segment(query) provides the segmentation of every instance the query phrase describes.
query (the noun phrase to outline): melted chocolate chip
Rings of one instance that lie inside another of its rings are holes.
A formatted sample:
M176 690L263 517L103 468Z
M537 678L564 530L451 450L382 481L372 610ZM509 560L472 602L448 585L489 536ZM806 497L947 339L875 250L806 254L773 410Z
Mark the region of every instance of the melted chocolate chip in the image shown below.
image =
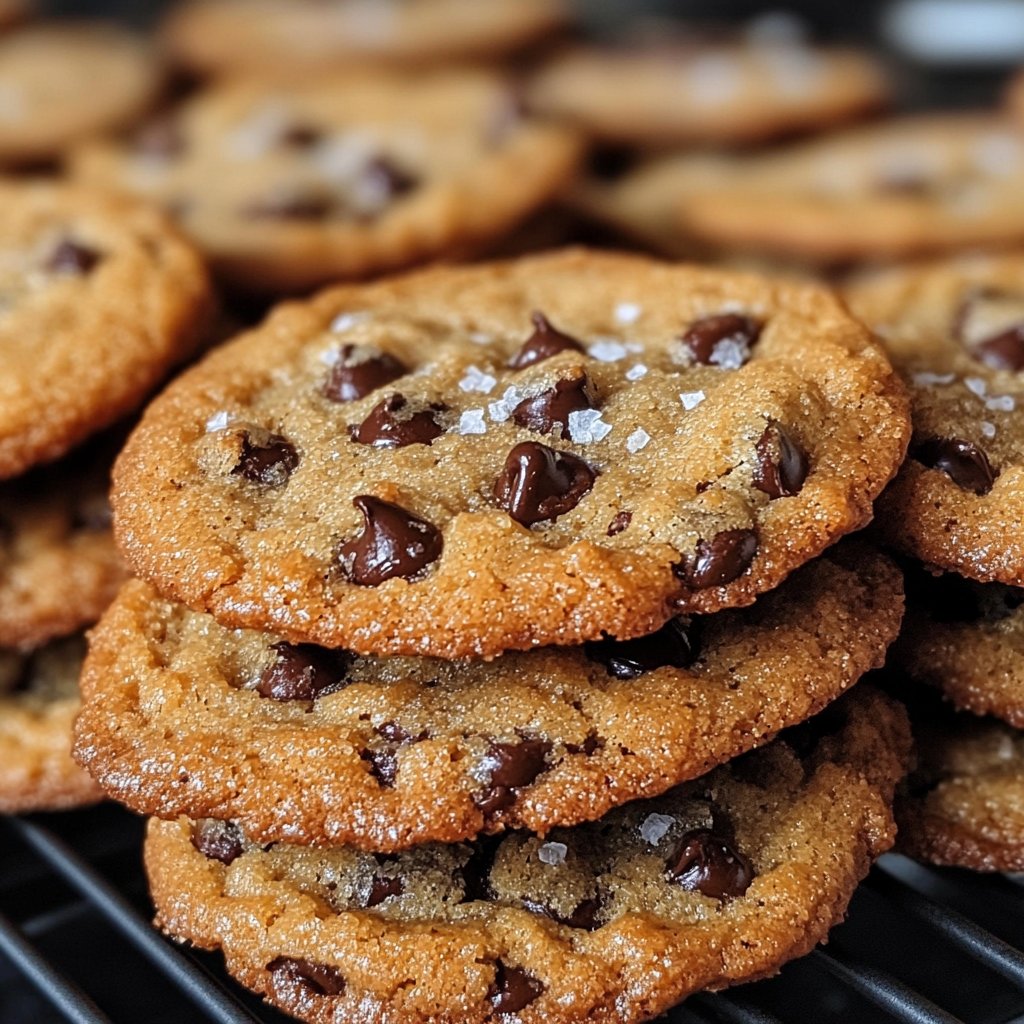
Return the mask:
M754 878L752 863L728 841L705 830L696 830L685 834L667 866L667 877L689 891L696 891L715 899L722 900L743 896Z
M696 589L704 589L728 584L743 574L749 567L757 554L758 540L756 532L749 529L735 529L719 532L711 540L701 539L697 544L694 554L675 566L673 571L688 585Z
M404 195L415 189L419 183L418 177L401 167L388 157L383 155L378 155L363 168L363 180L375 194L389 199Z
M339 995L345 991L345 980L336 968L302 958L278 957L268 964L266 969L274 976L274 980L300 984L314 994L320 996Z
M1024 324L1017 324L978 342L970 347L971 354L982 363L995 369L1017 372L1024 370Z
M761 325L749 317L729 313L709 316L698 320L691 324L681 338L682 344L694 362L703 365L716 365L726 369L736 369L748 360L751 348L760 337Z
M243 839L241 831L235 824L206 818L193 824L191 832L191 842L195 849L208 858L216 860L226 865L230 864L243 853Z
M552 747L551 743L543 740L526 738L516 743L492 743L486 756L487 765L490 769L487 789L475 799L476 806L487 815L509 807L515 801L517 789L530 785L547 768L546 757Z
M185 137L179 123L173 117L161 117L142 126L135 135L133 143L136 154L156 160L166 161L183 154L185 147Z
M363 346L347 344L341 347L324 389L325 396L333 401L341 403L354 401L389 383L408 372L406 367L392 355Z
M389 721L383 723L374 730L383 738L389 742L397 744L401 744L409 742L412 738L410 734L400 725L393 721Z
M251 219L293 220L323 220L334 210L334 202L328 196L309 194L282 194L267 197L246 207L244 211L245 216Z
M438 405L410 413L408 400L400 393L394 393L381 400L352 432L352 437L355 442L379 448L391 449L417 444L428 445L444 431L436 421L435 414L445 409Z
M597 918L602 906L602 902L599 898L582 900L569 915L560 915L549 906L527 899L522 900L523 907L533 913L540 914L567 926L588 931L594 930L597 926Z
M392 749L378 749L374 750L366 749L360 755L361 759L368 764L370 773L383 788L393 788L398 770L398 761L396 752Z
M513 409L512 418L517 425L537 433L549 433L558 425L563 433L568 429L569 413L597 408L591 385L585 372L575 376L564 378L555 382L554 386L533 397L525 399Z
M518 370L543 361L563 351L569 350L583 353L584 348L578 340L556 329L540 311L531 314L531 320L534 326L533 332L517 353L509 362L509 367Z
M609 525L606 532L607 536L614 536L624 531L630 525L632 518L632 512L628 510L622 510L615 515Z
M366 907L371 908L377 906L386 899L404 894L404 884L401 878L375 875L371 882L371 885L367 900Z
M536 1000L545 991L545 986L537 979L521 968L507 965L499 959L496 963L495 978L488 993L488 997L496 1013L503 1014L517 1013Z
M809 472L809 461L805 451L777 421L769 422L756 445L756 460L753 472L753 485L773 499L799 494Z
M269 433L263 441L256 441L248 433L242 437L241 454L231 474L243 476L248 481L270 487L282 487L299 463L299 457L293 445L285 437Z
M318 144L323 138L322 131L310 124L296 122L286 126L280 135L278 140L281 145L295 149L309 149Z
M363 586L376 586L394 577L407 579L415 576L440 557L443 547L443 534L434 526L397 505L369 495L359 495L352 500L363 516L364 527L358 536L340 545L338 552L338 563L351 582Z
M958 438L946 438L934 437L923 442L914 450L913 457L927 467L943 471L960 487L980 496L989 493L998 474L991 465L984 451L972 442Z
M696 660L698 653L694 624L675 617L655 632L649 635L621 641L611 638L584 644L584 651L588 658L603 665L610 676L624 680L633 679L661 667L687 668Z
M302 700L313 701L319 697L343 688L345 684L345 676L349 663L349 656L344 652L330 651L311 644L292 645L283 641L270 645L276 656L273 662L264 669L255 688L261 696L280 701Z
M68 238L63 238L57 245L47 260L46 269L51 272L72 275L84 275L88 273L94 268L101 258L100 253L92 248Z
M504 467L493 487L494 498L513 520L525 526L553 519L572 510L591 489L597 474L586 462L574 455L556 450L540 443L527 441L516 445L507 456Z

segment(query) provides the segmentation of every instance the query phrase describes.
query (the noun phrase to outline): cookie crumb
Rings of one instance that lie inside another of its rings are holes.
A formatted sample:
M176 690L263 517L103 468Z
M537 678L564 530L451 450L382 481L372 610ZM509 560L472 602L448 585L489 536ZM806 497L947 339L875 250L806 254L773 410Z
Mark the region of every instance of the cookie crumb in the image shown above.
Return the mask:
M612 429L612 425L602 419L600 410L590 409L571 411L568 416L568 431L570 439L576 443L583 444L602 440Z
M638 427L627 439L626 446L630 453L635 453L643 449L651 440L650 436L642 427Z
M539 860L543 863L549 865L559 865L565 862L568 850L567 845L559 842L547 842L539 847L537 854Z
M657 846L675 823L674 817L654 812L648 815L640 825L639 830L641 836L649 845Z
M690 411L697 407L705 400L706 396L705 391L701 391L681 393L679 395L680 400L685 410Z

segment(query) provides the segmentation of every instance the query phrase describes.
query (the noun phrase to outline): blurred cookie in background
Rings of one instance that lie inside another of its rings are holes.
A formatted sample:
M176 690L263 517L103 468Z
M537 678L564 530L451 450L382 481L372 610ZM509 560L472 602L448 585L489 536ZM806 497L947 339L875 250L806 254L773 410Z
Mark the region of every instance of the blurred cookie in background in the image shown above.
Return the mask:
M319 0L194 0L174 8L163 26L163 41L176 62L196 74L254 72L264 75L307 75L318 71L351 69L352 64L406 66L493 59L537 41L563 26L568 20L567 5L560 0L348 0L326 4Z
M60 156L69 146L96 134L122 128L144 113L158 97L164 82L162 65L153 46L148 41L112 23L76 21L35 24L0 36L0 165L15 165L50 161ZM4 4L0 4L0 25L4 20Z
M199 245L220 277L235 287L248 292L282 292L306 289L334 279L365 277L429 259L457 256L496 244L563 187L575 170L581 149L574 131L522 115L507 80L484 71L337 77L289 87L250 81L222 86L194 98L174 114L120 143L94 143L76 153L72 171L81 181L116 185L165 206Z

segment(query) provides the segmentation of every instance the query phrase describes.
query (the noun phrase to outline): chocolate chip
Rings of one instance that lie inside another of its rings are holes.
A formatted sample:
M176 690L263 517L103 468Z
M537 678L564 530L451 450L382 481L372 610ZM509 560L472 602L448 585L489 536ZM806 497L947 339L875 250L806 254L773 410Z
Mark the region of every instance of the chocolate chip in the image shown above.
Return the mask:
M750 861L738 851L732 843L706 830L695 830L684 835L676 851L670 859L666 869L668 878L689 891L696 891L712 898L722 900L743 896L754 878L754 872Z
M990 492L997 474L983 450L971 442L963 439L934 437L923 442L914 449L913 458L927 467L943 471L962 489L971 491L980 496Z
M368 764L370 773L383 788L393 788L398 770L398 761L396 752L392 749L379 749L375 750L367 749L360 753L361 759Z
M323 133L313 125L296 122L286 126L278 138L279 143L284 146L296 149L309 149L318 144L323 139Z
M585 372L574 376L560 379L550 388L533 397L525 399L513 408L512 417L517 425L538 433L549 433L558 425L563 433L568 429L569 413L597 408L591 385Z
M334 202L328 196L309 194L282 194L269 196L244 208L244 215L251 219L296 220L323 220L334 210Z
M536 1000L545 990L545 986L537 979L521 968L507 965L499 959L496 963L495 979L488 992L488 997L496 1013L517 1013Z
M363 180L377 196L392 198L404 195L415 189L419 183L418 177L398 165L387 156L379 155L372 159L363 169Z
M242 439L241 452L237 463L231 472L235 475L240 475L251 482L270 487L282 487L299 463L299 457L294 446L285 437L269 433L264 440L258 441L246 433Z
M366 904L367 908L375 907L386 899L404 894L404 884L401 878L375 875L372 880Z
M531 320L534 326L533 332L517 353L509 362L509 367L518 370L543 361L561 352L569 350L583 353L584 348L578 340L560 331L553 326L543 313L536 311L531 314Z
M443 432L443 428L436 422L435 415L445 409L438 404L419 411L411 411L408 401L402 394L394 393L387 396L374 406L363 421L352 432L352 439L358 443L385 449L392 449L415 444L428 445Z
M687 668L696 660L698 653L694 623L674 617L657 631L649 635L626 640L610 638L584 644L584 651L588 658L601 664L612 677L625 680L633 679L661 667Z
M133 144L136 154L157 160L169 160L182 154L185 149L185 137L180 125L174 117L166 116L151 121L140 128L134 136Z
M809 472L809 461L805 451L776 420L768 423L755 448L757 458L753 472L753 485L773 499L799 494Z
M568 753L573 754L583 753L587 756L591 756L598 750L604 748L605 742L596 732L592 731L585 737L583 744L576 744L566 743L565 748Z
M99 261L101 257L98 251L67 237L59 241L47 260L46 269L51 272L72 275L83 275L89 273Z
M376 732L383 738L391 743L400 744L409 742L412 737L404 728L394 721L389 721L382 724L376 728Z
M499 836L480 835L474 840L471 854L461 869L464 885L463 903L491 899L493 894L489 882L489 877L501 840Z
M191 842L195 849L208 858L216 860L226 865L230 864L243 853L243 836L238 826L232 823L210 819L204 819L193 824L191 832Z
M493 495L498 504L507 511L512 519L525 526L553 519L572 510L591 489L597 474L585 461L570 453L558 451L540 443L528 441L518 444L508 453L503 470L493 485Z
M325 996L339 995L345 991L345 980L336 968L302 958L281 957L275 959L267 965L267 970L274 976L274 980L300 984L314 995Z
M351 582L363 586L376 586L394 577L407 579L415 576L441 556L444 537L439 529L400 506L369 495L358 495L352 502L362 512L364 527L358 536L340 545L338 552L338 563Z
M530 785L547 768L546 757L553 745L548 741L527 738L515 743L494 742L490 746L484 762L489 772L487 789L475 799L476 806L487 815L509 807L515 801L517 789Z
M333 401L341 403L354 401L389 383L408 372L407 368L394 356L366 346L348 344L341 347L324 389L325 396Z
M599 898L582 900L569 915L560 915L549 906L527 899L522 900L523 907L533 913L540 914L567 926L588 931L594 930L597 926L597 917L602 907L602 902Z
M255 688L257 693L264 697L280 701L304 700L313 701L319 697L338 690L344 687L349 658L345 652L330 651L311 644L290 644L285 641L270 645L276 656L273 662L264 669Z
M1016 372L1024 370L1024 324L1016 324L971 346L970 351L973 356L984 364L996 369Z
M691 324L681 338L682 344L694 362L703 365L715 365L725 369L735 369L744 364L749 358L751 348L759 338L762 326L750 317L729 313L709 316L698 320Z
M749 567L757 553L758 541L756 532L750 529L733 529L718 533L710 540L702 539L697 543L695 552L674 567L677 576L694 589L704 589L728 584L744 573Z
M615 515L609 524L606 532L607 536L614 536L624 531L630 525L632 518L632 512L628 510L622 510Z

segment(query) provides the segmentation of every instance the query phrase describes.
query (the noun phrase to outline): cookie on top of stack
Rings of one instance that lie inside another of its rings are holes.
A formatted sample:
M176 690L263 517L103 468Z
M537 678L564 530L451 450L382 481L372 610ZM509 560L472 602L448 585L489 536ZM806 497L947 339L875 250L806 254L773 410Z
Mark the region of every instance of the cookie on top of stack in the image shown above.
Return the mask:
M936 708L934 702L910 697L922 758L901 802L901 845L914 855L940 863L986 870L1024 869L1024 744L1019 730L1024 726L1021 667L1024 644L1024 553L1019 532L1024 506L1024 286L1024 256L1014 255L971 256L863 276L846 290L853 308L879 333L912 392L914 436L907 462L878 503L878 529L886 542L918 564L909 571L909 605L905 630L894 650L894 662L914 681L938 689L960 713Z
M118 541L136 573L93 634L75 754L110 794L153 817L145 852L160 924L176 935L224 952L230 972L275 1004L306 1020L482 1021L504 1013L526 1020L648 1019L692 992L768 974L824 937L873 859L893 843L892 798L910 751L904 712L857 679L881 663L902 619L902 576L886 557L842 536L860 528L903 458L910 431L905 392L874 339L827 290L625 256L572 251L504 263L435 269L288 303L177 379L149 408L116 464L113 503Z
M116 593L125 575L113 543L107 499L110 466L117 440L108 436L81 445L136 407L172 365L194 350L210 299L206 273L198 257L158 212L133 202L59 184L29 182L0 185L2 266L0 270L0 364L3 398L0 414L0 602L0 810L8 812L69 806L98 799L102 792L70 758L71 723L78 706L78 674L85 647L81 631L95 621Z

